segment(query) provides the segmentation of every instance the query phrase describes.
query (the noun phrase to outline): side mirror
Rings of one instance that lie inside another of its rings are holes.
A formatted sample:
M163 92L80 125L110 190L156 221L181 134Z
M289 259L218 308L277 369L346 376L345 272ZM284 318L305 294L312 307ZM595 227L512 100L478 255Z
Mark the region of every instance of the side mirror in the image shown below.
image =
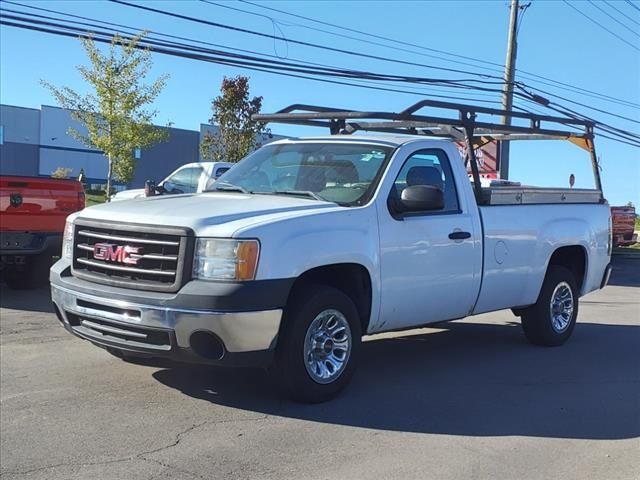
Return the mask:
M146 197L155 196L156 194L156 188L155 181L149 179L145 181L144 188L144 196Z
M442 190L436 186L428 185L413 185L405 188L402 192L399 204L402 213L440 210L444 208L444 195Z

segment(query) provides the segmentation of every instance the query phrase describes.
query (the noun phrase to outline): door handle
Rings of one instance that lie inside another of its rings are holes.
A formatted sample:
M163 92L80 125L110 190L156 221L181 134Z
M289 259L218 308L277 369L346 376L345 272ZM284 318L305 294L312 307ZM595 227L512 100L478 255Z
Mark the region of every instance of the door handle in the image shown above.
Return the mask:
M454 240L462 240L467 239L471 237L471 233L463 231L454 231L448 235L449 239Z

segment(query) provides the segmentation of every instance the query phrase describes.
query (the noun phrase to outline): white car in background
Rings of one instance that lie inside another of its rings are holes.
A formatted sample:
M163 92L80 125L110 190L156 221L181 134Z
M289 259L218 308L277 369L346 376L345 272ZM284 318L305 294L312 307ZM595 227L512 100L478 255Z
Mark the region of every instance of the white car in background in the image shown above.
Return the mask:
M172 194L195 193L204 191L211 180L215 180L232 167L234 165L229 162L195 162L183 165L174 171L157 185L156 189L162 194ZM126 200L136 198L145 197L145 188L124 190L115 194L111 197L112 201Z

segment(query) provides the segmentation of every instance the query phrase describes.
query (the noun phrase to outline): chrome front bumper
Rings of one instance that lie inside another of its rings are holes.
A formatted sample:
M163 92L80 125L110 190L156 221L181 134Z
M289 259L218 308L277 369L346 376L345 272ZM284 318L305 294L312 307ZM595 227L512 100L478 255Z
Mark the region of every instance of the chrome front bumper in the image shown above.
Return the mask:
M60 320L68 331L97 345L126 354L163 357L183 361L210 364L237 363L224 361L229 357L252 353L269 352L274 349L282 315L282 309L241 312L218 312L167 307L107 298L74 291L51 283L51 294ZM197 331L218 339L222 345L222 351L219 358L202 357L194 347L193 336ZM96 284L96 291L101 287Z

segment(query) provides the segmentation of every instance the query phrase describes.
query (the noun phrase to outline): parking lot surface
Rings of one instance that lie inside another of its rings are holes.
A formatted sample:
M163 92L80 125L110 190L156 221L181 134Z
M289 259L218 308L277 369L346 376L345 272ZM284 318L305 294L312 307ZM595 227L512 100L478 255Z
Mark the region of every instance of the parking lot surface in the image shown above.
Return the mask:
M183 367L161 368L126 363L65 332L52 312L47 289L18 292L1 287L0 332L1 373L0 476L4 479L247 479L251 478L370 479L640 479L640 259L618 257L610 287L581 299L578 325L570 341L561 348L534 347L526 343L517 318L509 312L494 313L414 331L373 336L365 343L359 370L347 391L335 401L319 405L299 405L280 399L263 371Z

